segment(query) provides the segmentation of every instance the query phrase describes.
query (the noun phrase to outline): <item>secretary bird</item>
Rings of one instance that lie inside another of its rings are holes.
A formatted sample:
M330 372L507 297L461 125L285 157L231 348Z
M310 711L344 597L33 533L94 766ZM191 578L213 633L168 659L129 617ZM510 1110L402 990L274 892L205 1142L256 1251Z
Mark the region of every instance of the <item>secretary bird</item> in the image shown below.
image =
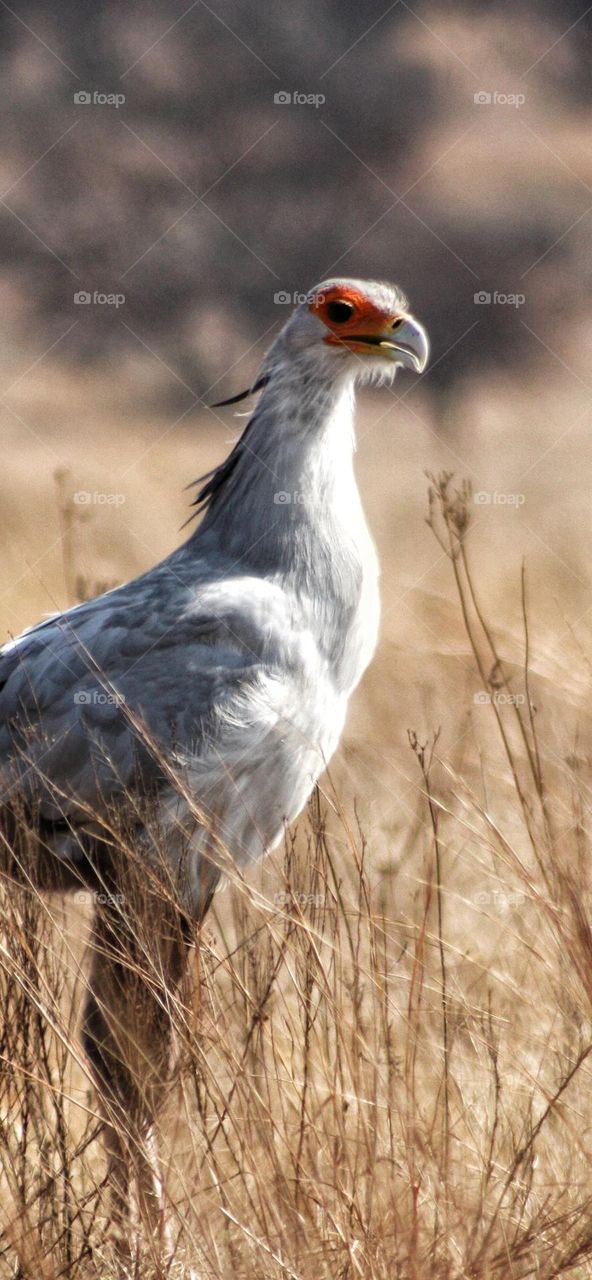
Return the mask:
M104 1117L114 1230L125 1253L131 1177L136 1177L142 1219L152 1234L162 1228L162 1206L152 1139L170 1053L169 1001L182 975L192 926L203 919L227 856L242 868L278 843L305 803L340 739L349 699L375 649L379 614L377 557L365 521L353 469L355 384L374 380L391 383L400 366L422 373L428 360L428 340L398 288L382 283L336 278L321 282L293 312L273 344L251 392L262 392L245 430L225 461L201 481L195 504L204 518L182 547L135 580L40 623L0 650L0 799L4 873L37 891L95 890L94 942L82 1028L83 1042ZM144 888L142 932L138 923L136 890L130 891L134 864ZM158 892L165 914L155 926Z

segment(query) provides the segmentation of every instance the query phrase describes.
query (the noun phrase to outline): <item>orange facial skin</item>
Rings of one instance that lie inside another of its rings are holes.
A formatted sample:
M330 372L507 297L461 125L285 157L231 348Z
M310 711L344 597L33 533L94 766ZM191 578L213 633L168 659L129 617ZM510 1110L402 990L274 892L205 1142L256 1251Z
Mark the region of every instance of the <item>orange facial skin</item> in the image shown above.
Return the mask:
M353 289L335 287L320 295L310 303L310 310L321 319L329 331L323 340L330 345L346 345L351 349L358 349L355 339L374 336L386 336L394 331L398 317L389 315L379 308L364 295ZM350 319L334 322L330 316L330 303L348 302L353 308ZM367 345L362 342L359 349L368 351Z

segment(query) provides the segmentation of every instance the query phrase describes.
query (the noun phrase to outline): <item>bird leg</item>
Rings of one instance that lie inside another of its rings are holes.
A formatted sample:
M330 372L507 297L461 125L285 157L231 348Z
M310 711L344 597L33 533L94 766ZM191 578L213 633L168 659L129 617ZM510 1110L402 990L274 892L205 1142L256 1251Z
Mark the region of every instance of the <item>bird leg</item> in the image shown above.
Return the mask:
M168 1077L172 1028L169 1003L182 976L188 949L179 916L165 900L152 897L149 912L128 909L129 882L124 895L101 895L95 922L92 960L83 1023L83 1041L105 1121L105 1139L110 1187L111 1223L118 1256L129 1257L130 1219L130 1176L134 1178L137 1187L140 1218L148 1243L156 1255L171 1244L167 1237L163 1190L158 1165L155 1122Z
M118 1127L106 1120L104 1134L104 1142L107 1159L107 1172L109 1184L111 1232L117 1256L123 1262L131 1261L132 1252L130 1242L129 1223L129 1163L125 1147Z

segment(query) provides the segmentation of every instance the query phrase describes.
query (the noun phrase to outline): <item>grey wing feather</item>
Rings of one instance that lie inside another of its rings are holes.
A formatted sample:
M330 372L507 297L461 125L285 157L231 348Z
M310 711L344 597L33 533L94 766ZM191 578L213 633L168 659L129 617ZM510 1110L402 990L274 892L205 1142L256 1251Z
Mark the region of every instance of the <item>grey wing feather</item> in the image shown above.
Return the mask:
M241 600L231 607L222 600L219 610L199 606L199 591L184 585L178 575L167 575L165 563L147 576L43 623L4 648L0 657L0 783L5 799L16 785L28 800L37 800L45 817L71 816L88 808L99 810L130 788L158 787L163 781L162 752L166 758L200 757L216 734L219 723L240 692L256 687L268 665L262 658L253 621L247 639L234 628L234 616L250 616ZM147 728L138 732L138 721Z

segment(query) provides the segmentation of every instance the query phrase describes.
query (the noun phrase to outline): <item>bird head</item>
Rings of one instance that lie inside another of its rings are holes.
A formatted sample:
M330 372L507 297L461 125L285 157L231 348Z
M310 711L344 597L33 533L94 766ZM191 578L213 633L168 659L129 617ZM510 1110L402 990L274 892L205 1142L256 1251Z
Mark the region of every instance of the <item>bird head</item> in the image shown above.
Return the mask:
M397 287L386 283L342 278L334 278L322 282L307 294L295 309L268 352L258 378L252 387L228 399L214 403L212 408L239 402L265 387L279 370L290 370L291 375L321 378L324 382L392 382L398 368L403 367L420 374L424 371L430 354L427 333L408 311L406 298Z
M357 381L393 381L397 368L404 367L420 374L425 369L430 351L426 331L408 312L406 299L397 287L384 283L336 278L324 281L315 287L297 307L282 331L275 346L290 354L300 366L315 367L326 375L333 371Z

